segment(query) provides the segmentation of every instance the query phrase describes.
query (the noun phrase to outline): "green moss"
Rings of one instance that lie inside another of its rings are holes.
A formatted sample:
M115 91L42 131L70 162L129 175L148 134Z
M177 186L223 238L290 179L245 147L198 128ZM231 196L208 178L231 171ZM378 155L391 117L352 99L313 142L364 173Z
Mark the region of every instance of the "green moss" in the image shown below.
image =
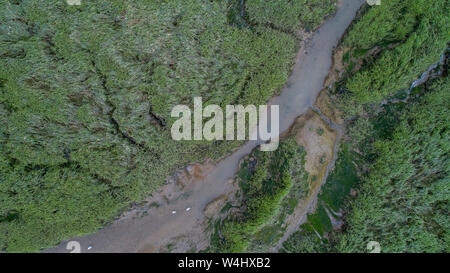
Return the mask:
M335 211L339 211L340 208L342 208L343 203L350 192L350 189L357 184L360 180L356 169L354 161L357 161L358 156L355 153L351 152L346 144L341 146L338 159L336 163L336 167L334 171L329 175L325 184L319 196L321 200L322 200Z

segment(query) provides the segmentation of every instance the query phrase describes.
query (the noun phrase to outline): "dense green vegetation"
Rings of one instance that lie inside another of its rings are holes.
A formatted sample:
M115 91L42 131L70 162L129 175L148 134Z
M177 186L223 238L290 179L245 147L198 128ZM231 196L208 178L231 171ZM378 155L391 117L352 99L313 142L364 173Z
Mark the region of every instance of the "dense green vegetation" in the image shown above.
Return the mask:
M244 8L244 19L238 11L240 1L199 1L195 0L171 1L82 1L82 6L68 6L64 0L0 0L0 251L34 251L51 246L68 237L92 232L104 225L133 201L138 201L163 184L166 177L188 163L202 160L206 157L218 158L240 143L228 142L174 142L170 136L170 109L177 104L192 105L194 96L203 96L203 104L261 104L278 92L287 79L295 52L298 37L275 27L272 21L288 21L293 24L291 30L317 26L319 21L330 12L328 0L300 1L303 7L286 15L278 13L262 16L258 10L265 2L250 1ZM304 10L315 9L313 19ZM269 1L284 7L284 1Z
M270 25L278 29L288 32L293 32L297 31L301 28L312 29L316 28L323 20L325 15L328 15L336 11L336 0L299 0L295 1L285 0L274 1L254 0L247 0L246 3L247 11L252 22L264 25Z
M379 53L366 59L363 68L346 79L344 85L345 93L340 102L348 116L357 114L363 105L379 104L385 98L409 87L413 81L426 71L431 64L438 61L447 43L450 39L450 12L448 1L432 0L409 0L403 1L393 0L384 2L383 5L371 7L357 23L355 23L343 41L343 45L351 48L350 55L356 56L371 49L380 49Z
M381 139L377 139L372 145L377 158L370 166L370 172L363 180L358 197L347 204L347 208L350 212L346 218L347 226L344 233L338 234L334 243L337 251L344 252L363 252L369 240L378 241L381 245L383 252L447 252L450 244L448 209L448 203L450 196L449 170L450 164L448 155L450 148L449 128L450 124L450 80L446 78L432 83L427 93L419 99L409 103L398 115L398 124L393 132Z
M365 252L367 243L372 240L380 243L383 252L448 252L449 241L448 201L450 197L448 156L449 150L449 81L445 71L441 71L442 79L430 80L423 86L415 89L407 104L401 103L385 105L379 114L374 106L381 101L400 94L405 90L430 66L438 61L450 40L450 17L448 1L386 1L381 6L370 9L353 27L342 44L350 47L354 55L358 50L379 47L382 51L374 56L365 56L366 60L362 69L345 80L339 97L347 116L361 114L361 106L369 118L359 118L349 127L350 144L364 155L364 160L359 167L363 173L358 196L345 204L345 210L349 214L345 217L346 225L343 232L332 236L331 251L348 252Z
M228 213L224 219L219 219L216 225L214 234L212 236L211 251L216 252L242 252L247 250L255 236L260 231L265 227L264 233L269 234L270 237L279 238L279 226L275 229L269 225L273 224L272 219L278 219L279 213L285 210L292 212L292 206L290 209L290 193L298 193L300 188L304 191L306 187L303 168L304 160L304 153L302 148L292 139L288 139L280 143L280 147L275 152L263 152L256 150L242 163L238 177L240 188L241 202L236 209ZM299 199L305 196L300 191L300 193ZM283 221L275 221L280 225ZM277 234L270 234L271 231Z
M365 10L362 17L351 28L340 44L345 49L344 60L347 70L333 94L337 104L351 120L347 125L347 133L335 170L328 179L320 195L317 211L308 218L308 222L284 243L282 252L367 252L368 241L379 241L382 252L448 252L450 243L448 211L448 202L450 198L449 170L450 82L447 75L448 63L440 68L440 74L434 71L426 83L413 89L407 101L388 101L393 98L405 98L412 83L434 63L439 61L450 40L449 29L450 24L448 1L409 1L391 0ZM334 230L326 223L330 217L345 221L340 230ZM363 65L356 73L351 69L358 61ZM331 214L325 216L324 209L332 209ZM344 212L344 217L333 213L339 211ZM357 190L349 196L352 187Z

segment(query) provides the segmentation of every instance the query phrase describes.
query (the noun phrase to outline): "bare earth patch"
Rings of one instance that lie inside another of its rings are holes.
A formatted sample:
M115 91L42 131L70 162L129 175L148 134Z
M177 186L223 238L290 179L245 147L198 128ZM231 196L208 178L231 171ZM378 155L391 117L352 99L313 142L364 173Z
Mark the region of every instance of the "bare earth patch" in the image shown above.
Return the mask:
M328 127L328 126L320 117L320 116L311 110L310 110L295 121L294 125L291 130L297 143L305 148L306 152L306 157L305 170L309 173L308 182L310 190L314 190L317 184L320 186L322 180L326 172L328 165L332 162L333 156L333 149L337 136L337 132Z
M277 251L285 240L306 220L306 215L314 210L316 198L327 175L327 171L330 164L334 163L334 148L338 135L336 131L332 129L323 121L319 115L310 109L304 114L297 119L289 131L289 135L293 136L298 144L304 147L306 152L305 163L305 170L309 173L308 180L309 189L308 196L299 202L293 213L286 218L285 222L286 232L273 251Z

